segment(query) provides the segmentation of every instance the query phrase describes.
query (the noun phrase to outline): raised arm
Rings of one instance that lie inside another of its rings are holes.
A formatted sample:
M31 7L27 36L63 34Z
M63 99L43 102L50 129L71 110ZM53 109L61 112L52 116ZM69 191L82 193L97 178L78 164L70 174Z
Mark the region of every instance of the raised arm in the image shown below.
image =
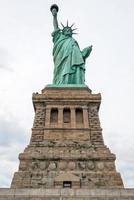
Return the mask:
M58 10L58 6L55 4L53 5L52 5L50 9L52 13L53 17L53 22L54 30L57 30L59 28L58 25L57 14Z

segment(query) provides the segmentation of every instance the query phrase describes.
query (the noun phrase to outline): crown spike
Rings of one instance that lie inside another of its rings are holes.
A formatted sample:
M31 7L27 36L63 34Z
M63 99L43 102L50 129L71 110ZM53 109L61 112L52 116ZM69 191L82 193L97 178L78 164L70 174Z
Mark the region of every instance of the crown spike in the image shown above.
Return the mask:
M71 33L74 34L79 34L77 33Z
M67 28L68 26L68 19L67 21Z
M64 28L65 27L61 21L62 28L63 27Z
M74 23L69 27L72 28L73 27L75 23Z
M73 29L72 30L72 31L77 30L77 28Z

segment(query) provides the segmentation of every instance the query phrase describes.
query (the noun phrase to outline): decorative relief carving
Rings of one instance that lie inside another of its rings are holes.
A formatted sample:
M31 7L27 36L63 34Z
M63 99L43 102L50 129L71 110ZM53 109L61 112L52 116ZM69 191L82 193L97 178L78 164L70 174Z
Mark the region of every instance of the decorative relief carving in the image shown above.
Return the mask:
M96 162L97 169L102 170L104 169L104 163L102 162Z
M79 162L78 165L81 170L82 170L86 168L86 164L83 162Z
M115 170L115 164L112 162L105 162L105 165L106 169L110 171L111 169L111 171L114 170Z
M75 162L70 162L68 163L68 167L70 170L74 170L76 166Z
M39 168L39 164L38 161L32 161L30 165L30 168L33 170L37 170Z
M63 162L59 162L59 169L61 170L65 170L67 166L67 162L61 161Z
M88 169L93 170L95 167L94 162L92 161L88 161L87 165Z
M53 170L55 170L57 166L55 162L51 162L53 163L50 163L48 169Z
M41 170L45 170L47 167L47 163L45 161L41 161L40 164L40 168Z

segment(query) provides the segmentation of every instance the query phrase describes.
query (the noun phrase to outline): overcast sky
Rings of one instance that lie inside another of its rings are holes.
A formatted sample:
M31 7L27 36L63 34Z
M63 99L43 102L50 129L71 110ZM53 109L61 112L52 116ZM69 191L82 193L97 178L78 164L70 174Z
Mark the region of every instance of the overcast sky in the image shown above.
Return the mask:
M101 93L102 97L102 103L100 109L100 119L103 130L103 135L105 143L117 157L116 164L117 170L121 173L125 187L134 187L134 102L134 23L134 0L71 0L73 1L65 0L0 0L0 187L9 187L13 174L18 168L18 154L22 152L29 143L34 114L31 97L33 92L40 92L46 84L52 84L53 72L52 48L51 33L53 31L52 20L52 16L50 12L50 4L57 3L60 9L58 14L59 22L66 24L67 18L71 25L74 21L79 33L75 37L79 44L81 49L89 45L93 45L93 50L86 63L86 83L93 93Z

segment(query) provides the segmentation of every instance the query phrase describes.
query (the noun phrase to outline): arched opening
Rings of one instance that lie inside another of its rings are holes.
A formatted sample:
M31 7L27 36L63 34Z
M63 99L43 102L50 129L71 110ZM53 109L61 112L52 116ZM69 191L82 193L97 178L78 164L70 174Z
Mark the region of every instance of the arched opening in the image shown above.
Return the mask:
M55 125L56 124L58 123L58 109L56 108L52 108L51 111L50 119L50 123Z
M63 113L63 120L64 126L68 126L66 127L70 126L71 120L71 113L69 108L64 108Z
M76 112L75 110L76 114L76 127L80 127L83 126L83 112L82 108L76 108Z

